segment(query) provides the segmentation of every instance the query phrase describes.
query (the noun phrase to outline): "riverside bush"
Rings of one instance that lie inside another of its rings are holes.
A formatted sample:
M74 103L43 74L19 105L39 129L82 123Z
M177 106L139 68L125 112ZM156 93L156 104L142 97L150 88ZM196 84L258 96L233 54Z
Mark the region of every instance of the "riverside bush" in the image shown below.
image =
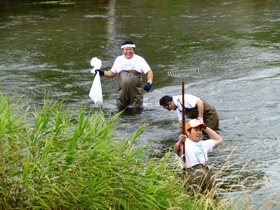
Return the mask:
M0 111L0 184L0 209L7 209L214 209L225 208L224 204L200 197L194 198L184 193L182 180L176 174L176 170L170 166L170 155L169 151L161 160L146 157L144 152L145 146L135 146L146 127L145 123L126 139L121 139L115 135L115 129L125 125L121 123L116 123L120 118L121 112L113 116L106 117L102 111L87 111L86 107L82 107L78 110L72 110L64 106L62 102L53 103L46 98L42 107L36 107L25 110L28 104L23 104L13 98L8 99L1 94Z

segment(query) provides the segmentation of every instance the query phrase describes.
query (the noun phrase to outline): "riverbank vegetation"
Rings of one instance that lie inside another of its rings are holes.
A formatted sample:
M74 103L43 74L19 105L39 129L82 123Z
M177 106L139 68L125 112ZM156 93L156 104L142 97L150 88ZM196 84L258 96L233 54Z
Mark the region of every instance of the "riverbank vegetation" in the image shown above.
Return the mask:
M127 138L123 140L115 135L115 130L126 125L120 122L121 113L106 117L102 111L92 112L85 107L75 110L65 107L62 102L52 102L47 98L41 107L31 106L13 98L7 98L0 94L0 182L0 209L7 209L233 209L233 203L223 199L214 200L203 196L191 196L183 191L182 181L170 161L172 153L168 153L162 158L148 158L145 154L146 146L136 146L140 135L144 132L146 125L144 124Z

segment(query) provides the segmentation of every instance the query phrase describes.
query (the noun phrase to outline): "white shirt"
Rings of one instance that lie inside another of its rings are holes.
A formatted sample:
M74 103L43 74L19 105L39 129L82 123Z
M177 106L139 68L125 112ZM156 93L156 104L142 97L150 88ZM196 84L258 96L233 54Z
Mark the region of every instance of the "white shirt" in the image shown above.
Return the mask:
M185 142L186 161L187 168L189 168L195 165L200 164L204 164L207 160L208 162L208 152L211 152L213 148L215 145L215 140L211 139L204 141L194 142L187 138Z
M150 67L143 57L142 57L135 54L134 55L131 59L124 58L126 57L124 55L118 56L114 62L113 66L111 69L111 71L117 74L124 70L135 70L139 72L140 73L144 73L146 74L150 69Z
M193 95L189 94L185 94L184 97L184 104L185 108L193 108L195 107L197 102L200 98L197 97ZM173 96L173 101L177 107L177 109L176 109L179 120L182 120L182 95L176 95L178 96Z

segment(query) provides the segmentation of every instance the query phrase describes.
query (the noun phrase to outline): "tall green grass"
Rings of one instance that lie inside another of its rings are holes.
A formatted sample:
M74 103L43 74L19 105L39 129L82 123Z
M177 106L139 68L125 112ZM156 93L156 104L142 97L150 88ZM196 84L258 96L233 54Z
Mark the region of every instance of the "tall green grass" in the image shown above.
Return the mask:
M106 117L102 111L88 111L86 107L82 107L78 110L69 109L61 102L52 102L47 98L41 107L33 107L26 109L29 105L23 104L14 98L9 99L0 93L1 100L0 105L0 209L7 209L135 209L231 209L233 205L225 200L218 201L199 196L192 197L184 192L183 183L170 163L171 156L169 152L162 158L148 158L145 154L146 146L136 146L147 125L143 125L126 139L121 139L115 135L115 130L126 125L121 122L121 112L113 116Z

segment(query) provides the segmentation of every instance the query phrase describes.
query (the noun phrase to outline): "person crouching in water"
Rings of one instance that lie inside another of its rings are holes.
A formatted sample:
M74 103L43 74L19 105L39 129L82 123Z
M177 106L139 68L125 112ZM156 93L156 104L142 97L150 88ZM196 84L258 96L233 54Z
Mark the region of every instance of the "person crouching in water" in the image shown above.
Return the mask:
M182 150L183 152L183 141L185 144L185 162L187 177L187 182L188 190L194 190L200 193L212 195L212 197L215 197L215 190L216 184L215 179L210 168L208 164L208 152L211 152L213 148L215 148L222 143L222 137L213 130L207 126L199 120L195 119L191 119L185 126L186 135L180 134L179 137L179 141L175 145L175 152L178 156L183 157ZM210 139L203 141L202 138L202 130L204 130L208 135Z

